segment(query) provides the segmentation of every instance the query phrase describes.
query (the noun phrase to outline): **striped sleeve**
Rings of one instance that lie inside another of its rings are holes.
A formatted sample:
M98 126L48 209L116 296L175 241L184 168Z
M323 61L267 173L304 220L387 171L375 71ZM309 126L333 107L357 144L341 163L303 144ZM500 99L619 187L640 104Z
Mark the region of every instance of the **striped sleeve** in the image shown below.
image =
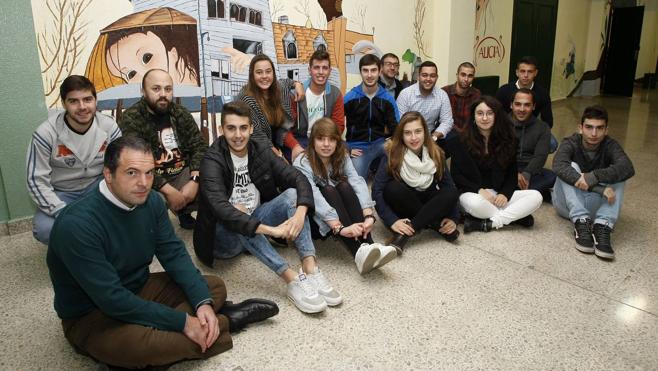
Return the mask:
M27 187L30 195L40 210L49 215L54 215L66 205L55 193L51 183L51 175L52 169L50 165L50 159L53 150L52 145L38 130L32 136L27 155Z

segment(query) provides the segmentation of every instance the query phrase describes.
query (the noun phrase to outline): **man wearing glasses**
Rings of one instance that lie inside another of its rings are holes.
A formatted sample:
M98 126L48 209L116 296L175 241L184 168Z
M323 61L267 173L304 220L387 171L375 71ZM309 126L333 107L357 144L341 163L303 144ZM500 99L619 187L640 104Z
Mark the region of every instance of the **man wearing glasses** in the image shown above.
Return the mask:
M436 85L438 77L438 69L435 63L430 61L424 61L419 68L419 81L401 91L397 100L400 116L409 111L417 111L421 113L426 121L430 132L434 140L438 141L445 138L452 129L453 125L453 121L452 110L449 97L446 92Z
M379 82L380 86L384 87L396 100L403 89L403 85L401 81L396 78L399 73L400 63L398 57L392 53L385 53L382 58L382 69Z

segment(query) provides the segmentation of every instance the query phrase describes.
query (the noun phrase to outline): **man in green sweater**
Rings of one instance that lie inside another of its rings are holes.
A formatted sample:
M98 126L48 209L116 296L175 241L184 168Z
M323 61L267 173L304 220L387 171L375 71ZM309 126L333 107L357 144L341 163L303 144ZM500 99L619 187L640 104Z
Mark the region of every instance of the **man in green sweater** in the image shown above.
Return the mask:
M142 139L132 136L113 141L106 150L102 180L98 187L62 211L53 226L47 260L55 295L54 307L62 322L65 336L76 350L106 364L131 368L165 365L185 359L208 358L231 348L233 343L228 331L235 331L250 323L266 319L278 313L276 303L260 299L251 299L240 304L226 302L226 288L222 280L215 276L202 276L191 260L182 241L175 235L163 200L151 190L154 174L154 159L149 145ZM166 272L149 273L149 267L155 255Z

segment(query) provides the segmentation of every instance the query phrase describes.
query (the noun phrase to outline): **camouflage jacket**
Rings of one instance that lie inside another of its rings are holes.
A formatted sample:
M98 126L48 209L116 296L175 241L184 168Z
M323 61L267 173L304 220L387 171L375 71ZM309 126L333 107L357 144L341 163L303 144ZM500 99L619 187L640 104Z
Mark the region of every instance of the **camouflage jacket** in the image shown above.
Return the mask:
M203 157L208 147L204 140L194 119L188 110L181 105L172 102L169 111L171 125L176 137L180 151L189 158L189 163L190 171L198 171L200 167ZM156 128L153 117L155 115L149 111L146 101L142 99L126 110L119 125L122 131L123 135L135 135L141 137L150 144L155 156L155 152L160 145ZM153 184L152 188L158 190L168 182L163 176L156 175Z

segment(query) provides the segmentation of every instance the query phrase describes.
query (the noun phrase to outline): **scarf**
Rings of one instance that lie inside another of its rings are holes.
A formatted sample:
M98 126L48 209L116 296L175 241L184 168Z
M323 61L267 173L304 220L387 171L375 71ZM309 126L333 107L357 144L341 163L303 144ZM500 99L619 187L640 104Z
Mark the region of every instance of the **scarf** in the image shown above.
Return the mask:
M429 155L427 148L423 145L422 150L422 160L412 151L407 148L405 151L402 165L400 171L400 175L403 181L408 185L420 191L424 191L432 184L436 168L435 163Z

